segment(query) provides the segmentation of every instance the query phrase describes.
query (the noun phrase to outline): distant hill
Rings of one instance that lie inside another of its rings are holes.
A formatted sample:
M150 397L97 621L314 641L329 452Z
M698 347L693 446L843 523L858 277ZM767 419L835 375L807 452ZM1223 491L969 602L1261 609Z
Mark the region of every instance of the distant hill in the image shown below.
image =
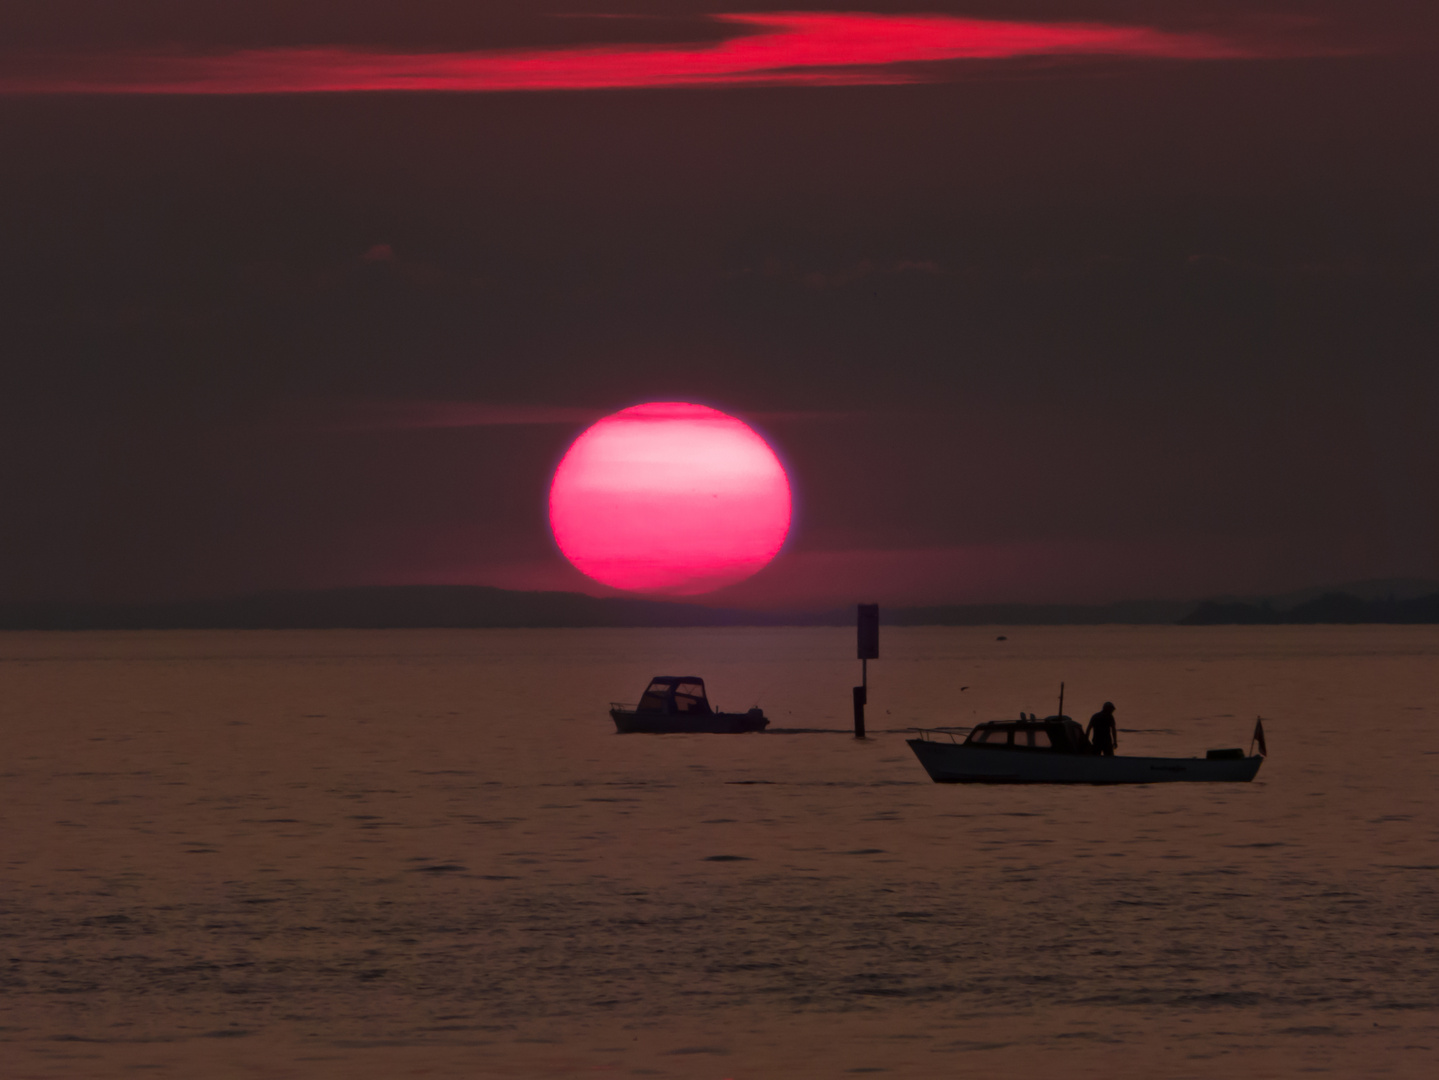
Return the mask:
M890 625L916 626L923 625L959 626L980 625L1100 625L1107 624L1152 625L1174 624L1195 605L1191 602L1161 601L1132 601L1100 605L990 604L881 609L882 621ZM846 608L847 621L854 620Z
M514 591L478 586L398 586L269 592L229 598L150 604L39 603L0 605L0 630L515 628L766 626L791 625L844 626L854 623L854 607L818 612L762 612L622 597L597 598L575 593ZM1156 624L1173 623L1193 605L1168 602L1140 602L1097 606L1000 604L882 609L886 625L1087 625L1107 623Z
M763 612L624 597L593 597L579 593L514 591L480 586L387 586L304 591L275 591L236 597L151 604L62 603L0 603L0 630L295 629L684 627L759 626L851 626L856 618L853 606L818 612L791 611ZM1138 601L1098 605L992 604L881 608L882 623L892 626L1077 625L1188 625L1312 623L1439 623L1439 583L1408 582L1409 589L1384 592L1381 583L1368 583L1363 595L1337 590L1318 590L1269 599L1221 599L1202 602Z
M1367 624L1439 624L1439 584L1431 582L1405 581L1396 583L1374 582L1324 591L1317 590L1257 601L1216 600L1201 603L1179 621L1185 625ZM1397 588L1385 588L1386 585L1401 585Z
M514 591L478 586L385 586L306 591L277 591L230 598L149 604L36 603L0 605L0 629L21 630L181 629L302 629L648 627L712 626L784 623L785 618L687 604L624 598L598 598L576 593Z
M1345 594L1365 601L1410 600L1439 593L1439 580L1408 578L1384 578L1341 583L1309 588L1284 594L1265 596L1229 596L1209 597L1207 602L1222 603L1267 604L1274 609L1287 611L1326 595Z
M1439 582L1431 579L1399 578L1370 579L1314 589L1275 598L1280 607L1292 607L1318 598L1322 595L1340 593L1354 596L1367 601L1408 601L1439 594Z

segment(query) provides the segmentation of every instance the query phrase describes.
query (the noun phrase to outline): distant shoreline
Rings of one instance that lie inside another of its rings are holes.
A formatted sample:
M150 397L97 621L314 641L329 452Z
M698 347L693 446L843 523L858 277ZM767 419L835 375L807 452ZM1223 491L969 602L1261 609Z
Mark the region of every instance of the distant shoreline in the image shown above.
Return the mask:
M1214 625L1390 625L1439 623L1439 593L1402 600L1391 598L1367 600L1349 593L1331 592L1286 609L1280 609L1267 602L1251 603L1205 601L1179 621L1181 625L1193 626Z
M48 602L0 604L0 631L35 631L228 629L657 628L706 627L849 626L854 620L853 607L816 612L792 611L763 612L621 597L598 598L576 593L514 591L478 586L389 586L306 591L277 591L227 598L147 604ZM1333 590L1298 601L1135 601L1096 605L1054 604L984 604L881 608L882 623L892 626L981 626L1395 624L1439 624L1439 589L1416 597L1367 597Z

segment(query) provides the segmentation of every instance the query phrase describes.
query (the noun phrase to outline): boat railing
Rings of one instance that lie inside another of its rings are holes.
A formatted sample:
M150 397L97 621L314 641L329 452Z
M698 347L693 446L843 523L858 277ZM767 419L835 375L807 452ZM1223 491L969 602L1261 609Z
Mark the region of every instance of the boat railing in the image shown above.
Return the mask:
M611 702L610 707L611 711L630 712L637 712L639 708L638 703L633 703Z
M973 728L969 727L955 727L923 728L915 727L908 729L916 734L923 741L940 741L941 736L946 737L950 742L955 743L961 742Z

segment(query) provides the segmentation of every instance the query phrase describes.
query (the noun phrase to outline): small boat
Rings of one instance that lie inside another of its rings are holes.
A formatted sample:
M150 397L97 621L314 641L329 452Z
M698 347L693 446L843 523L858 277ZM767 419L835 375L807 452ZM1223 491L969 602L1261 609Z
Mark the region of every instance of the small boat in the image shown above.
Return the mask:
M955 732L918 729L918 737L906 741L930 776L938 783L1045 783L1140 784L1183 781L1246 782L1253 780L1265 757L1245 754L1241 749L1209 750L1205 758L1176 758L1104 756L1095 753L1081 725L1067 716L1044 718L980 723L961 742Z
M610 714L619 733L739 733L761 731L770 723L758 706L743 713L716 712L711 708L702 678L692 676L656 676L651 681L638 704L611 703Z

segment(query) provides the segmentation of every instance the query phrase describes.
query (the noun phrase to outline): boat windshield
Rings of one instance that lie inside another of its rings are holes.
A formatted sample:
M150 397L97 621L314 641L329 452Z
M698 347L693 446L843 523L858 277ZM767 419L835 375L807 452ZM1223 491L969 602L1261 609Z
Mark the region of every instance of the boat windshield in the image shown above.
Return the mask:
M681 682L675 688L674 700L676 712L709 714L710 710L702 684L693 682Z
M1054 732L1057 748L1065 752L1081 754L1088 754L1093 752L1092 748L1083 728L1075 721L1065 718Z
M655 681L647 688L638 705L639 711L665 711L667 698L671 688L671 684L665 682Z

